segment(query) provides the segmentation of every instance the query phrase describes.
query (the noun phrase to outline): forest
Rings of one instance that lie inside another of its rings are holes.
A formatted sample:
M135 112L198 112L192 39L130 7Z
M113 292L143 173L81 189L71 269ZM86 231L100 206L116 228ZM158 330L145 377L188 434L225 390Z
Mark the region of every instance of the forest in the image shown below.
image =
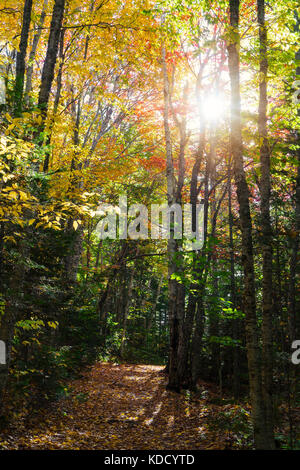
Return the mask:
M300 229L300 7L296 0L0 0L0 450L171 450L300 450L300 304L299 251Z

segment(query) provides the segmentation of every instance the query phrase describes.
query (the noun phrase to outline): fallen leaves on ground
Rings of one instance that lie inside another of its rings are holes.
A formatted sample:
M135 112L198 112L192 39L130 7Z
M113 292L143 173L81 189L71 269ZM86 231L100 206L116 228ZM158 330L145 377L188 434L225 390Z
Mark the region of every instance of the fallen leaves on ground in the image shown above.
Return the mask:
M0 449L86 449L109 450L165 450L225 449L235 445L232 436L224 430L214 430L211 424L213 418L225 407L211 403L213 392L209 387L203 387L203 393L196 398L187 392L179 394L166 390L166 377L161 366L96 363L93 367L83 373L83 377L71 383L71 392L69 396L52 404L46 409L41 410L17 430L0 438ZM228 405L233 410L233 405Z

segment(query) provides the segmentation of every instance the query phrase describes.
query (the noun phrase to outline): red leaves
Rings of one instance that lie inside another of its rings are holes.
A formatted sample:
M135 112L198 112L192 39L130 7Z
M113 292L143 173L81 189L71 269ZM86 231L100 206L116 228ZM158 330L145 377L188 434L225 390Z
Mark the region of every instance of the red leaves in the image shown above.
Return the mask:
M166 169L166 161L164 156L161 157L159 156L154 155L149 158L150 159L145 160L141 160L141 164L144 168L149 170L152 169L157 169L161 171Z

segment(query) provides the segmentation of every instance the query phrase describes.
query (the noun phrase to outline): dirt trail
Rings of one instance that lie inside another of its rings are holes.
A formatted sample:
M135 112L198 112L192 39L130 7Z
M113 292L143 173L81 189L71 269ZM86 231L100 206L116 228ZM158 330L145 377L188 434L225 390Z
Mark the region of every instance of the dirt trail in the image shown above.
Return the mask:
M213 436L207 425L207 420L212 411L212 405L207 403L207 393L203 392L203 399L191 400L187 394L178 394L165 390L166 378L160 366L96 363L92 368L85 372L83 378L72 382L70 396L51 405L50 409L43 411L16 436L0 442L1 448L30 449L99 449L118 450L153 449L182 450L224 448L220 440L220 436Z

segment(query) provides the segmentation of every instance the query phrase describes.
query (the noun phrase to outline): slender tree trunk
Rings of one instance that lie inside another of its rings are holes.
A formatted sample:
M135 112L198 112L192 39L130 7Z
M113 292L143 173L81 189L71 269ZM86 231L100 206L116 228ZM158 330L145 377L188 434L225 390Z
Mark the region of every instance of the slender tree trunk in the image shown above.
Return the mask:
M231 36L227 46L228 51L229 69L231 88L231 148L233 159L234 174L237 191L242 238L242 260L244 275L244 298L243 303L246 320L246 335L249 377L250 391L250 397L252 408L252 416L254 431L254 441L256 449L266 449L270 448L270 443L265 439L264 428L265 423L262 399L258 336L257 327L256 311L254 265L253 255L252 232L252 224L250 212L249 197L249 192L243 166L243 152L241 128L240 81L239 54L238 50L239 40L239 0L230 0L230 16Z
M125 344L126 340L127 326L129 311L132 299L131 300L132 294L134 277L135 269L134 265L131 269L131 270L128 287L127 290L127 296L123 314L122 336L121 340L120 351L120 356L122 357L124 356L124 352ZM136 253L138 253L138 249L137 248Z
M297 286L297 277L299 273L299 268L298 261L299 257L299 253L300 225L300 149L297 150L298 156L298 166L296 184L295 197L296 201L295 210L295 229L293 232L291 257L290 258L289 276L288 297L288 315L289 331L290 343L299 337L297 337L299 332L297 326L297 302L296 298Z
M97 247L96 255L95 266L96 271L99 265L99 260L100 262L100 266L102 265L101 258L101 252L103 241L104 240L100 239L97 246Z
M157 307L159 300L161 292L161 288L163 283L164 276L162 274L159 280L157 289L154 302L152 309L152 315L150 328L148 324L148 330L149 334L151 332L152 322L154 319L154 341L157 336ZM160 311L159 313L159 319L160 317Z
M177 354L180 331L180 313L177 308L177 296L179 284L172 276L177 272L177 266L175 260L178 249L178 244L174 236L173 230L170 230L170 237L168 241L168 266L169 288L168 311L170 330L169 368L168 366L169 377L168 388L177 391L181 390L178 381L178 359ZM165 43L162 46L162 65L164 92L164 124L165 140L166 158L167 194L169 207L173 205L176 201L176 188L174 172L174 166L172 153L171 136L169 125L169 105L170 101L169 80L167 70ZM172 226L172 219L169 224Z
M69 253L65 258L65 270L66 280L73 282L75 282L77 278L77 275L81 257L82 253L83 237L83 230L84 232L83 224L80 224L76 230L74 230L73 225L74 220L69 218L66 229L66 233L73 239L70 241L70 245L68 249Z
M176 373L177 377L172 381L176 384L174 388L178 390L184 385L185 381L186 372L183 366L184 362L186 346L185 309L185 287L183 282L174 281L176 289L176 314L178 318L177 358L176 357L177 365ZM181 205L182 203L182 191L184 184L185 168L186 164L185 159L185 148L189 137L188 137L186 129L186 116L179 120L176 113L173 108L171 99L169 95L170 105L174 120L179 131L180 137L178 161L178 179L174 197L174 202ZM179 275L184 276L184 261L180 249L182 246L182 240L176 242L176 258L174 268ZM187 98L188 84L184 86L183 101L185 106L187 103Z
M229 163L228 176L228 213L229 235L230 263L230 297L233 311L237 305L236 292L235 269L234 249L233 236L233 225L232 202L231 172L230 164ZM240 370L239 351L237 347L234 347L233 354L233 391L235 399L238 399L240 390ZM233 319L233 337L236 341L239 337L239 319Z
M220 359L221 359L220 352L221 354L220 344L214 341L211 344L211 371L210 375L212 380L216 380L221 373L221 369L222 365ZM210 184L211 188L214 188L216 181L216 134L214 129L211 129L210 136L210 152L209 156L210 162ZM209 314L209 336L219 336L220 323L218 313L214 307ZM219 290L217 270L218 266L217 267L218 258L212 253L213 262L211 268L211 274L213 290L213 298L219 298ZM217 205L216 196L216 191L212 189L210 211L211 224L212 224Z
M67 277L71 282L75 282L76 280L81 255L82 251L84 228L82 223L75 231L73 225L75 220L71 217L68 221L66 228L66 232L69 236L72 239L70 243L69 250L65 258L65 272ZM81 113L81 109L80 100L78 101L76 110L76 104L74 101L72 108L72 113L74 122L73 141L74 146L79 146L79 134ZM76 168L75 158L73 158L71 164L70 190L72 200L72 192L78 185L73 174L73 173Z
M262 235L261 239L262 245L263 271L262 328L262 391L265 409L265 428L266 440L272 449L274 446L273 413L273 374L272 321L273 300L272 283L272 262L273 258L272 245L272 232L270 216L270 195L271 191L270 168L270 152L267 133L267 76L268 70L267 47L267 32L265 22L265 0L257 0L257 14L259 29L260 57L259 109L258 125L260 148L260 158L261 176L260 183L261 205L261 223Z
M53 10L46 56L43 67L38 101L38 105L42 112L43 122L40 131L41 133L44 129L46 116L47 114L48 106L52 83L54 78L54 71L57 58L59 41L62 25L64 13L65 0L55 0ZM47 152L44 162L44 171L47 172L49 165L49 155Z
M191 382L191 387L195 389L201 372L202 358L202 339L204 331L205 319L205 309L204 305L205 287L207 276L209 262L206 256L207 244L208 221L209 207L209 188L210 166L209 158L206 158L204 182L204 210L203 219L204 241L203 251L196 253L195 274L197 282L196 293L195 316L195 320L194 329L191 342L190 362ZM204 150L204 136L203 138L203 152ZM197 200L193 203L197 205ZM203 263L203 258L206 259Z
M48 2L48 0L44 0L42 10L36 32L33 39L31 50L29 55L28 62L26 77L25 95L24 98L27 105L29 104L29 95L31 91L32 87L33 64L35 58L38 45L41 36L42 30L46 15L46 11Z
M197 382L201 374L202 358L202 348L205 319L204 296L204 288L205 282L203 278L201 284L202 285L198 286L197 301L195 316L195 324L194 333L192 338L191 349L191 385L194 390L197 386Z
M299 309L297 303L297 282L299 274L299 264L300 228L300 147L296 151L298 164L295 188L295 221L294 230L292 231L290 264L289 269L288 300L288 317L289 339L289 349L294 340L299 339L300 328L299 313ZM293 366L289 363L288 368L289 375L288 394L289 408L290 436L291 446L293 446L294 434L293 412L292 408L296 401L297 393L297 376L298 370L296 370L298 366ZM299 17L296 13L297 23L295 26L295 31L299 32L300 20L299 22ZM296 144L300 146L300 132L296 131ZM300 74L300 67L297 66L296 73L299 77ZM300 117L300 109L298 109L298 117ZM300 49L297 55L299 55Z
M181 378L181 383L184 388L194 388L192 377L192 342L193 330L196 313L198 297L200 290L200 284L203 271L203 267L201 263L199 264L198 253L193 253L192 270L193 276L195 276L195 282L192 282L189 288L188 304L185 310L184 319L182 327L182 334L180 360L178 366L178 373ZM195 162L193 166L190 184L190 203L192 207L192 230L196 231L196 207L198 200L198 176L203 159L205 140L205 125L201 121L200 126L199 144ZM207 228L207 222L203 223ZM198 80L200 83L200 79L198 76ZM206 217L207 215L207 211L205 211Z
M96 312L99 318L100 328L101 332L105 330L105 305L110 295L113 282L116 276L118 271L118 267L112 270L107 281L106 287L104 291L101 290L101 294L99 297L97 304ZM128 244L125 240L121 247L119 252L114 263L118 266L122 262L125 257L127 253L128 248Z
M29 31L31 18L32 6L32 0L25 0L23 12L21 36L19 46L19 51L17 52L16 63L16 74L14 94L15 111L16 115L20 114L22 110L23 92L24 87L25 67L26 54L28 43Z
M299 273L298 263L300 239L300 148L297 148L297 155L298 165L295 189L295 228L292 240L292 251L290 260L288 298L288 314L289 330L290 342L294 341L299 333L297 330L297 319L296 314L297 310L296 291L296 284L297 276ZM296 144L300 146L300 133L299 130L296 134ZM295 31L299 32L300 21L297 15L297 23L295 27ZM300 67L297 67L296 74L300 76ZM298 109L298 115L300 118L300 109ZM300 55L300 49L297 54Z

